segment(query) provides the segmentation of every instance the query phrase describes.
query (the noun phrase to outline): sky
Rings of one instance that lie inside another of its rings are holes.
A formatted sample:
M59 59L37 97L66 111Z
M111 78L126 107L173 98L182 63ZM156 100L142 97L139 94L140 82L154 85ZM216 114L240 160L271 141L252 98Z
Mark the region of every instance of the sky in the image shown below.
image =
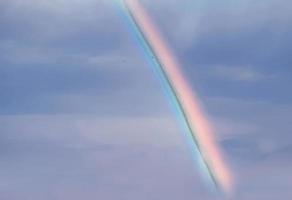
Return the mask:
M149 64L115 1L89 0L12 0L8 1L0 0L0 181L0 198L4 200L65 200L94 199L117 200L157 200L198 199L202 200L225 199L210 191L208 183L204 182L186 141L185 134L180 126L159 82L151 70ZM292 57L292 3L287 0L227 0L218 2L214 0L141 0L144 6L177 57L189 82L198 95L214 128L216 137L223 150L235 177L234 200L259 200L292 199L292 172L292 96L290 89L292 82Z

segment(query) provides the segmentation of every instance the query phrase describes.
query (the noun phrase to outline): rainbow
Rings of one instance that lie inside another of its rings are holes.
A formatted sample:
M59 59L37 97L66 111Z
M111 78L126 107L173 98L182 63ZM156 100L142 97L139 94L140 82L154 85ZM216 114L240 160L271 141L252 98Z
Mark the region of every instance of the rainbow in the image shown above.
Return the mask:
M125 13L141 43L143 48L154 67L157 75L164 84L169 96L171 97L183 121L183 123L187 129L191 140L195 147L204 170L215 187L227 193L231 192L233 184L233 180L231 172L226 163L223 155L214 137L213 131L205 115L196 95L192 90L186 80L181 71L181 67L164 40L160 35L159 32L147 13L138 0L122 0L121 4Z

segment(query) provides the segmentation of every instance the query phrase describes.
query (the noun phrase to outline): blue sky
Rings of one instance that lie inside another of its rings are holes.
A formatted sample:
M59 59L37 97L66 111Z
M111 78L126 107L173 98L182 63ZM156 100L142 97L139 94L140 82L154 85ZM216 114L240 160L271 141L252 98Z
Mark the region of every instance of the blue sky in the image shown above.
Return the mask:
M161 88L144 56L113 2L97 0L52 0L11 0L0 2L0 155L0 198L9 200L26 199L62 200L97 199L153 200L200 199L221 199L209 191L208 187L201 178L182 131ZM149 12L180 61L192 87L198 92L216 132L216 137L224 150L236 177L236 189L234 200L260 200L291 199L292 129L292 96L290 90L292 83L291 55L292 47L292 4L287 0L269 0L263 1L245 0L227 1L163 0L159 1L143 0L143 4Z

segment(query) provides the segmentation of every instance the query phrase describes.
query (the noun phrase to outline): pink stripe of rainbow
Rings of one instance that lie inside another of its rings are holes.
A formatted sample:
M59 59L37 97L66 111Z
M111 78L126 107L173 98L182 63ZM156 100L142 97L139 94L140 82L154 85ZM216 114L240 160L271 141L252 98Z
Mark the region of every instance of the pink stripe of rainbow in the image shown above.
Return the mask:
M125 4L145 38L153 51L159 62L177 98L185 116L187 123L204 161L207 166L210 173L217 186L219 186L226 192L231 192L233 184L231 172L228 168L226 163L223 158L223 155L213 136L213 131L206 118L198 100L196 95L189 86L185 78L180 70L180 66L161 36L160 35L147 13L137 0L124 0Z

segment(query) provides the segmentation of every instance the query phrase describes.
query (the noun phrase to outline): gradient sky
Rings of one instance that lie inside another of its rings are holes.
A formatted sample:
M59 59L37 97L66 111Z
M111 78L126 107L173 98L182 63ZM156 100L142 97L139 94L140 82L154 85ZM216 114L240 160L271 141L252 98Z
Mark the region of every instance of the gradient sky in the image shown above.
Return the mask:
M113 1L89 0L1 0L0 5L0 191L0 200L65 200L95 199L114 200L179 200L198 199L202 200L221 199L216 195L212 194L201 178L180 127L158 81L153 74L142 52ZM183 69L194 89L198 92L216 132L216 136L225 151L236 178L236 190L234 200L271 200L292 198L292 125L292 56L292 3L287 0L231 0L220 2L213 0L142 0L143 4L148 11L182 64Z

